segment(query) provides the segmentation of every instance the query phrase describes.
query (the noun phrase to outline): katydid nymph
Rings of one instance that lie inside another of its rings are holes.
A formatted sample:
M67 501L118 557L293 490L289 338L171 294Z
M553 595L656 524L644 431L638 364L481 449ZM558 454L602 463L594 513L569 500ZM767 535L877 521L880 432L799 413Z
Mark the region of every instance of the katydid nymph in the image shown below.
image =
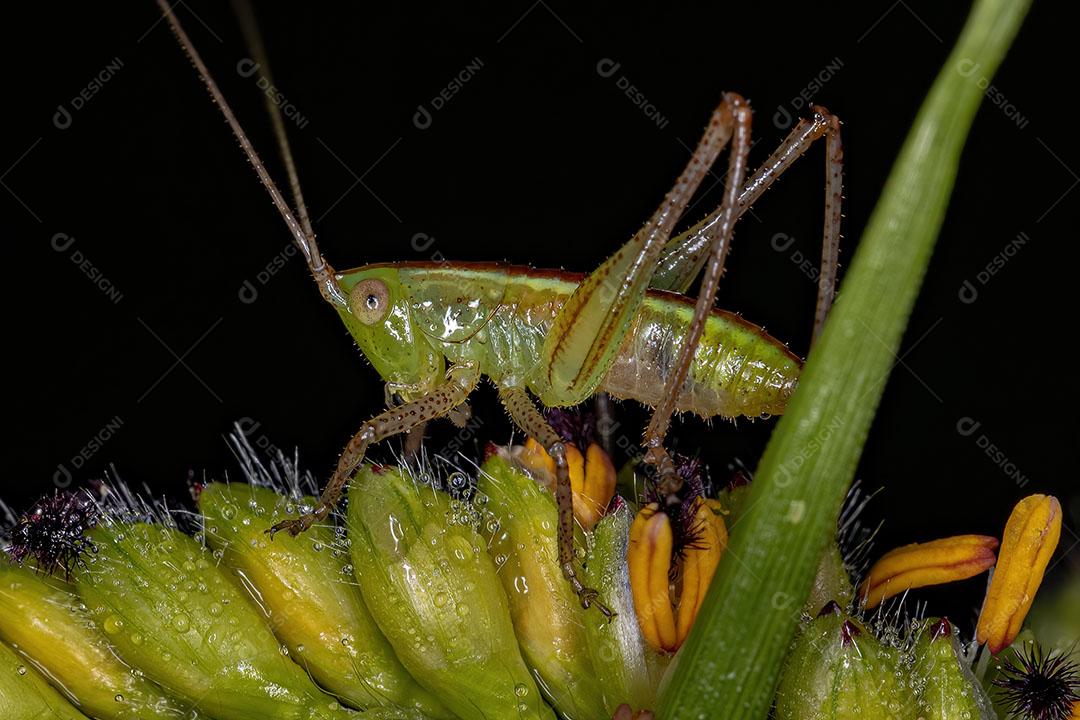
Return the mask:
M824 237L814 330L817 337L834 296L841 215L842 152L839 119L817 106L811 118L802 120L760 168L746 180L751 118L749 103L735 93L724 94L686 168L646 224L597 269L587 275L504 264L401 262L373 264L342 272L335 271L319 253L277 107L269 103L279 148L285 161L295 205L292 209L268 173L168 3L157 1L285 222L325 301L333 307L398 404L368 420L348 443L315 509L272 528L296 534L328 516L372 443L410 431L428 421L453 415L485 375L497 386L500 399L516 426L546 449L555 462L560 567L585 607L594 604L610 615L593 590L583 586L575 572L573 501L564 444L538 408L576 406L600 391L655 408L644 437L645 461L656 469L661 495L674 495L681 483L663 443L674 412L729 418L781 414L797 384L801 361L786 346L740 316L713 308L736 220L816 140L825 138L826 162ZM721 151L731 145L722 204L690 230L672 238L674 227ZM262 49L249 17L246 32L258 60ZM683 294L702 273L701 289L696 301Z

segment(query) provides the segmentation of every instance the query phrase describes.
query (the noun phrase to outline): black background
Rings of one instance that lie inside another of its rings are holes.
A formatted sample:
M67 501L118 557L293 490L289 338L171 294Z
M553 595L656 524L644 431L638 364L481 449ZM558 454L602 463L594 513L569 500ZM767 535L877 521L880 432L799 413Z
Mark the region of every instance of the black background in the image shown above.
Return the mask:
M850 257L916 109L961 27L966 8L945 3L885 3L792 10L766 2L635 9L615 5L575 10L529 1L484 9L450 4L427 10L339 4L269 5L258 9L278 86L304 120L289 124L295 152L323 251L339 269L376 261L429 259L498 260L588 271L638 228L674 180L723 90L740 91L755 107L755 165L780 141L805 89L843 118L846 155L843 261ZM326 478L346 438L383 404L382 385L317 294L296 255L264 284L257 275L289 246L285 229L151 2L101 10L90 5L40 6L36 16L5 23L6 101L2 183L8 448L0 494L17 512L51 487L61 464L81 483L115 466L122 478L183 499L189 473L216 478L236 468L223 436L242 417L261 423L252 438L300 450L309 468ZM880 491L863 516L869 526L884 521L875 550L957 532L999 534L1013 502L1030 491L1056 492L1066 505L1066 527L1051 580L1077 568L1076 406L1074 221L1080 163L1062 98L1073 70L1049 54L1074 42L1048 2L1038 3L994 83L997 103L985 102L974 124L941 238L858 472L865 489ZM719 300L806 353L815 287L795 261L817 256L822 212L822 149L815 149L741 223ZM255 79L236 72L247 52L228 6L191 0L177 9L276 177L282 177ZM717 480L736 458L753 467L775 422L703 423L676 423L674 442L684 450L702 449ZM923 591L932 609L968 623L982 595L982 581L972 580L957 591ZM484 424L465 453L511 435L489 387L473 399ZM481 66L422 130L412 122L417 111L477 60ZM976 276L1021 234L1029 239L985 285ZM116 59L122 64L80 110L71 101ZM122 297L114 303L72 260L88 261ZM631 438L647 416L626 404L618 417ZM619 87L634 84L653 107L651 120ZM691 212L695 220L718 203L718 185ZM248 305L238 297L245 280L254 283L259 297ZM963 417L982 423L970 437L956 431ZM433 430L433 450L454 434L444 425ZM973 304L958 296L966 279L978 289ZM68 128L53 123L60 105L72 112ZM779 232L796 240L782 253L772 247ZM620 64L610 78L596 70L605 58ZM413 250L417 232L435 240L424 252ZM991 442L1008 464L986 455Z

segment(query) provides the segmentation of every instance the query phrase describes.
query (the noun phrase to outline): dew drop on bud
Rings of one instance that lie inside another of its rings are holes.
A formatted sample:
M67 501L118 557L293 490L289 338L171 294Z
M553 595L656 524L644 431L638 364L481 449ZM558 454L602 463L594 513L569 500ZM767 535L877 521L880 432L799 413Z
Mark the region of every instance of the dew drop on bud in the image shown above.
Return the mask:
M180 613L173 618L172 623L173 629L181 633L186 632L190 626L190 621L186 614Z

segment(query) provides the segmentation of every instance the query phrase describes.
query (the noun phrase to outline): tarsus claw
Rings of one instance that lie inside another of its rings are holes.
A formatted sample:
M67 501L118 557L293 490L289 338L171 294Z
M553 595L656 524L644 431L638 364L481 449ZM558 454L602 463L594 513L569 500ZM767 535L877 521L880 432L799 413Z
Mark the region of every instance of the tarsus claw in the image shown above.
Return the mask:
M277 523L266 530L272 540L276 533L284 530L294 537L308 529L318 518L315 514L305 514L295 518L291 518Z
M583 588L579 594L580 600L583 608L588 609L595 604L597 608L607 619L609 623L618 615L598 599L599 593L595 589L587 588Z

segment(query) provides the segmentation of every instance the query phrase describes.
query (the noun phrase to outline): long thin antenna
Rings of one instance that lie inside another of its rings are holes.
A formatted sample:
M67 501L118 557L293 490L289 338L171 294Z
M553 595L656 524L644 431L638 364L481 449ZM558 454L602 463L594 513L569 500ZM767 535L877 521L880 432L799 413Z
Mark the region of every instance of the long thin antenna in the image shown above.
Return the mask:
M270 176L203 61L166 0L157 0L179 43L197 70L201 78L234 134L245 154L289 229L297 246L303 255L324 299L336 306L345 307L347 303L337 283L333 270L320 255L313 233L306 232L293 214L280 191Z
M280 108L267 93L263 93L264 99L271 121L274 133L288 177L299 222L309 240L313 241L315 236L303 196L297 171ZM265 81L271 86L275 85L262 37L251 3L247 0L235 0L232 4L251 55ZM312 252L314 257L318 258L318 250L312 241Z

